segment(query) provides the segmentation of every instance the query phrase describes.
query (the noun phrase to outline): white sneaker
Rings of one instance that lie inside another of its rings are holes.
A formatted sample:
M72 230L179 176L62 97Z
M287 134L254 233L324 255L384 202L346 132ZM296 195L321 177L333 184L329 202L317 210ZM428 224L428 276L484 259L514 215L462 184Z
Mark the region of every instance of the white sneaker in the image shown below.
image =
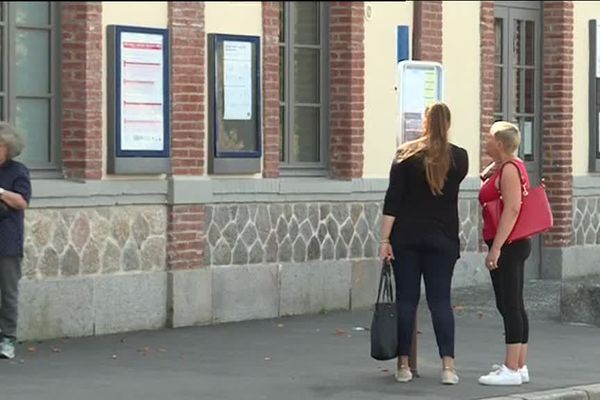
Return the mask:
M522 384L522 379L520 371L509 370L506 366L502 365L499 369L494 370L488 374L480 377L478 382L483 385L498 386L517 386Z
M524 384L526 384L530 382L530 378L528 369L527 365L526 365L519 369L519 373L521 374L522 382ZM498 364L493 364L492 369L494 371L500 369L501 369L502 365Z
M412 373L409 367L403 366L399 366L396 373L395 378L397 382L406 383L412 381L413 377Z
M526 365L519 369L519 373L521 374L522 379L522 383L524 383L525 384L530 382L530 378L528 368Z

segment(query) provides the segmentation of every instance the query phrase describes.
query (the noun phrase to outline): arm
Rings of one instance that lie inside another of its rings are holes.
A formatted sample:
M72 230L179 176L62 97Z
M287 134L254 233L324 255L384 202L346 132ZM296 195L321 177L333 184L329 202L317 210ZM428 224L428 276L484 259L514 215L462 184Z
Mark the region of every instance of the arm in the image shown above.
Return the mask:
M519 172L514 164L506 164L502 172L500 184L500 190L504 207L500 217L499 224L494 241L490 250L486 264L488 268L493 269L497 268L497 261L499 257L501 249L510 235L518 218L521 207L521 181Z
M0 196L0 200L4 202L9 207L16 210L23 210L27 208L31 197L31 185L29 175L29 173L25 167L22 167L17 178L15 179L11 188L4 188L4 192Z
M391 233L395 220L399 213L401 208L402 195L404 187L404 165L401 163L394 163L391 168L389 183L384 202L383 210L383 214L380 231L381 236L380 249L380 257L382 261L389 261L394 259L390 239Z
M27 208L28 204L21 194L6 190L0 195L0 199L8 206L13 209L18 210L23 210Z

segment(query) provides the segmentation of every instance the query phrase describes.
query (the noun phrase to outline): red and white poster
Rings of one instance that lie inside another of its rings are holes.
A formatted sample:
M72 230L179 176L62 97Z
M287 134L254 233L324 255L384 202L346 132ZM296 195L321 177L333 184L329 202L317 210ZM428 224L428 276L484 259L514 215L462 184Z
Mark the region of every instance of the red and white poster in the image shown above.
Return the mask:
M163 36L154 34L122 32L120 45L121 57L121 119L120 123L121 133L121 151L164 151L164 124L163 109L165 100L163 76L164 60Z

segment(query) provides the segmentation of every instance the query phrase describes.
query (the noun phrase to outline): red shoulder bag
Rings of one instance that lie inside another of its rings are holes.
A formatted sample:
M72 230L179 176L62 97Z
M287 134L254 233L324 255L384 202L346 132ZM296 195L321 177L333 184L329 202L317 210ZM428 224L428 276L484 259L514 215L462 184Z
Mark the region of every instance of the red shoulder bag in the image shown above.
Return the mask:
M520 212L516 222L506 243L511 243L518 240L525 239L544 232L552 228L553 224L553 217L550 206L543 183L539 186L532 188L528 190L520 169L516 164L509 162L517 167L521 182L522 198ZM486 221L489 221L495 231L497 231L503 208L502 196L499 189L500 195L499 199L488 202L483 205ZM500 175L498 179L501 179L502 169Z

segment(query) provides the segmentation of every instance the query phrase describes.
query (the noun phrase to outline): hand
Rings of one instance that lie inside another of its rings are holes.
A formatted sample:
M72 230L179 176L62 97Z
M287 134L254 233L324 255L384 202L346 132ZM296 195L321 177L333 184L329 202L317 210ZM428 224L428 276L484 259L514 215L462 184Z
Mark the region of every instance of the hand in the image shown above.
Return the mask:
M386 262L391 263L391 261L395 259L394 258L392 247L390 243L381 243L380 246L380 261L382 262Z
M496 164L497 163L493 162L485 168L481 173L480 176L481 180L485 181L486 180L494 174L497 168Z
M493 247L489 249L489 251L487 256L485 260L486 267L491 271L497 269L498 267L498 260L500 256L500 250Z

